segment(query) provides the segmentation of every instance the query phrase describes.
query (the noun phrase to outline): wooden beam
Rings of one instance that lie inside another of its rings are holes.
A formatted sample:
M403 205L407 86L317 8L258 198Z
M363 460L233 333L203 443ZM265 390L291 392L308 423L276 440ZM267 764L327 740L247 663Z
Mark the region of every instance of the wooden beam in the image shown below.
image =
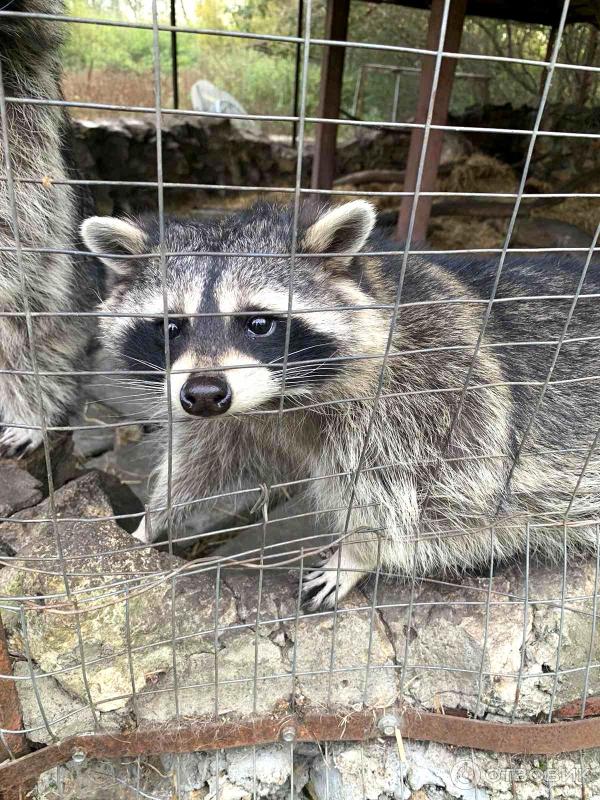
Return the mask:
M432 124L443 125L447 123L448 111L457 59L444 58L441 65L432 118ZM434 191L442 150L444 131L430 130L420 191ZM450 52L458 52L460 45L466 10L467 0L451 0L443 50ZM433 83L436 56L423 56L418 101L415 121L424 125L427 119ZM424 129L412 129L403 191L414 193L424 138ZM439 45L444 6L444 0L433 0L430 13L426 47L430 50L437 50ZM420 196L411 239L412 243L425 241L433 198ZM395 237L403 242L407 238L414 195L403 197Z
M345 54L345 47L337 46L329 46L324 49L322 61L318 116L331 119L339 119ZM314 156L311 181L311 187L317 189L331 189L335 173L337 124L318 123L316 130ZM350 0L328 0L325 30L325 38L344 42L347 37Z
M179 108L179 85L178 62L178 57L177 34L175 30L171 30L171 61L173 105L174 110ZM173 28L177 26L176 13L176 0L171 0L170 7L170 23Z

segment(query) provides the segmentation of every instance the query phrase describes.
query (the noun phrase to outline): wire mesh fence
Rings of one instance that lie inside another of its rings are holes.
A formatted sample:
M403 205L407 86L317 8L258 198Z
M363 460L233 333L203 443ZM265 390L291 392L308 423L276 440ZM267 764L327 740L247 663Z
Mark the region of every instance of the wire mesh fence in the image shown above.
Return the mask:
M598 587L598 440L598 227L586 246L515 247L514 235L523 206L540 194L528 190L531 164L541 140L566 137L596 145L598 132L553 130L545 115L553 80L560 69L598 74L600 67L559 60L571 3L561 4L545 61L444 49L456 4L443 0L436 46L424 48L319 38L313 28L313 0L304 0L301 36L165 25L153 0L151 24L67 15L59 4L25 3L0 9L1 187L0 191L2 410L5 491L0 493L0 634L0 796L242 798L441 797L588 796L600 794ZM163 101L161 33L281 42L299 48L297 115L231 114L167 108ZM220 118L294 124L295 156L293 185L165 181L164 121L174 116L186 122ZM406 122L333 118L308 112L307 91L311 54L332 47L391 52L428 59L431 81L425 118ZM73 23L152 32L154 106L128 106L62 97L53 71L60 62L54 32ZM414 189L378 190L309 187L306 174L307 130L330 125L419 133ZM443 65L457 60L536 65L544 74L533 125L524 128L463 125L435 121ZM85 179L72 173L61 154L65 110L154 115L156 180ZM440 131L527 137L516 191L447 191L422 185ZM446 198L510 201L502 246L443 250L414 239L424 201ZM71 462L70 433L127 436L134 426L149 445L155 472L145 508L133 507L119 481ZM178 189L248 193L284 200L213 221L170 218L168 192ZM150 218L92 218L78 239L77 192L116 187L156 191ZM370 199L411 198L402 241L378 234ZM127 410L119 419L72 415L90 383ZM597 200L600 192L545 191L547 198Z

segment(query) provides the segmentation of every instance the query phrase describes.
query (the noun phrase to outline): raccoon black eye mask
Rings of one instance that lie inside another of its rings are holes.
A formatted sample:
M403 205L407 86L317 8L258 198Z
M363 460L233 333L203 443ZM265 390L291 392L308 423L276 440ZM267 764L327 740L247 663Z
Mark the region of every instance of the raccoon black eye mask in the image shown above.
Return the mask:
M523 546L527 521L531 546L550 556L562 553L564 518L579 523L566 528L570 546L591 547L596 539L592 519L600 498L600 460L592 455L584 471L584 461L600 422L598 381L584 379L600 373L600 305L592 297L580 297L559 345L583 264L573 258L508 256L481 343L478 339L498 264L497 259L471 261L461 255L444 258L409 255L404 274L401 302L378 401L377 393L403 261L398 245L374 233L375 211L367 201L358 200L336 207L305 204L300 209L287 363L284 376L292 221L292 209L264 202L217 224L177 219L166 219L164 237L167 257L170 368L169 383L165 383L163 292L159 259L137 258L159 250L158 227L154 219L90 218L81 229L87 245L114 272L114 287L107 307L121 315L143 312L161 321L150 336L147 320L122 316L102 319L103 341L123 367L135 373L142 363L154 365L165 408L169 396L173 412L172 445L171 524L174 537L182 532L195 500L229 491L300 480L315 510L325 512L339 546L331 556L305 576L304 596L307 609L329 608L380 562L384 572L424 575L446 570L459 571L516 555ZM154 537L167 526L167 463L162 458L150 503ZM589 268L584 295L600 291L599 267ZM211 529L215 521L208 510L196 530ZM278 254L274 257L235 257L243 252ZM148 528L142 523L135 536L146 542ZM283 418L274 412L284 394ZM549 369L553 379L540 397Z

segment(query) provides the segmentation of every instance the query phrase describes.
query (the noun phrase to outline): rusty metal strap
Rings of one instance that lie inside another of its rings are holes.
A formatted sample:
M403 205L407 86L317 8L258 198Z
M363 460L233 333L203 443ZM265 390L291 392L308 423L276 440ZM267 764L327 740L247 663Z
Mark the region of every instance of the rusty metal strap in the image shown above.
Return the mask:
M171 726L147 727L123 734L88 734L73 736L61 742L0 765L0 799L4 791L37 778L42 772L66 762L76 753L82 757L99 759L167 753L180 753L273 743L279 740L309 742L338 741L362 741L383 736L378 724L382 716L394 715L403 738L435 742L501 753L540 755L550 755L600 747L600 717L540 724L532 723L497 723L423 711L410 708L391 708L384 711L367 711L339 714L282 715L228 722L185 720Z
M22 730L22 719L18 695L14 681L0 679L0 727L4 732L0 739L0 759L7 756L12 757L21 755L28 750L27 742L23 733L10 733L8 732ZM9 654L5 631L0 618L0 676L12 676L12 662Z

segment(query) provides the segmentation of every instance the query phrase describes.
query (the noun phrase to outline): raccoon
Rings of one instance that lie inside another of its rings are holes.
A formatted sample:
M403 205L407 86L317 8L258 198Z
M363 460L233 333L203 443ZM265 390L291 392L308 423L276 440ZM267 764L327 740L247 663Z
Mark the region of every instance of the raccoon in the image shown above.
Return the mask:
M0 456L16 457L35 449L42 442L42 413L48 426L65 424L78 394L77 377L68 374L82 369L84 355L94 328L89 317L59 316L65 312L92 310L98 301L95 292L100 288L98 271L85 255L76 258L71 255L35 250L84 250L77 231L82 218L93 212L88 196L63 182L74 176L70 160L70 127L65 111L59 106L13 102L10 98L61 101L59 49L63 40L63 26L54 20L6 15L0 19L0 64L4 93L7 98L5 124L8 141L8 154L0 137L0 308L4 313L0 318ZM60 0L12 0L9 11L54 14L65 13ZM13 178L20 254L16 250L16 233L7 178L7 162ZM23 287L32 313L33 343L29 342ZM31 343L35 351L35 364L31 354Z
M291 208L262 203L218 223L166 218L164 229L168 322L165 326L157 222L93 217L81 227L85 242L117 276L105 310L119 314L102 320L103 340L125 370L147 370L141 385L163 410L169 397L172 411L171 494L167 495L167 457L159 467L150 506L155 534L168 525L168 502L175 537L197 498L214 496L227 487L245 488L299 480L318 513L326 515L340 546L317 567L305 573L304 596L308 610L330 608L364 576L379 569L394 574L422 575L467 569L517 554L526 544L547 554L560 554L565 530L570 543L591 547L600 494L600 462L592 455L600 420L599 269L592 263L566 328L583 265L574 258L512 256L506 261L483 335L479 341L499 259L476 259L461 255L434 260L422 254L398 255L398 245L374 233L375 211L367 201L357 200L335 207L302 204L295 224ZM293 230L298 234L293 267L292 315L287 322ZM165 381L165 327L171 366ZM144 542L149 536L143 521L136 535Z

